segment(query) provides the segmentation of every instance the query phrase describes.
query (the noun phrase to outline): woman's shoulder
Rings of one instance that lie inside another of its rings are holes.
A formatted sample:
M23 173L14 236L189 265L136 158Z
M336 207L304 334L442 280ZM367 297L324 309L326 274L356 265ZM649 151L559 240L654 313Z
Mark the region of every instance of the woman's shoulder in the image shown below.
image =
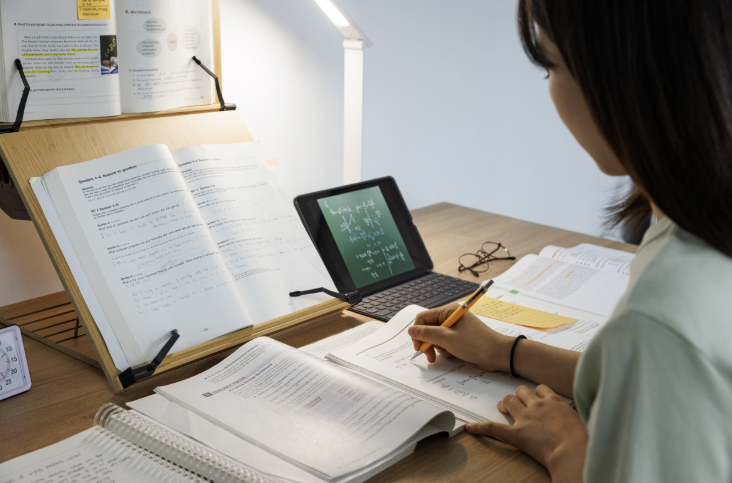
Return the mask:
M634 319L653 321L649 328L670 331L711 358L722 357L732 363L732 354L729 350L729 345L732 340L732 259L711 247L700 239L673 225L671 231L655 242L660 246L642 246L650 255L650 260L643 260L644 252L638 254L644 269L632 283L616 310L615 316L608 322L609 336L614 325L622 325L624 330L634 331Z

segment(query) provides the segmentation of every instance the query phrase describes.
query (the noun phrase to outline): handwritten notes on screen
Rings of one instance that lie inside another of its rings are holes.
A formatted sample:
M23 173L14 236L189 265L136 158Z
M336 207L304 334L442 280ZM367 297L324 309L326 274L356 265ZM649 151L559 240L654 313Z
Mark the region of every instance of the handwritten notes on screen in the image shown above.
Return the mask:
M319 205L356 287L360 288L416 268L379 187L372 187L318 200Z

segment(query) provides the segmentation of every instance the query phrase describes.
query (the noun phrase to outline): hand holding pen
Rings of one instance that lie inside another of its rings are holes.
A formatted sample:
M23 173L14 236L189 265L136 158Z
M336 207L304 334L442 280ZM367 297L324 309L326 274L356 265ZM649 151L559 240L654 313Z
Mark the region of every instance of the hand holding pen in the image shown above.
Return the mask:
M486 292L490 286L494 283L492 279L486 282L485 282L478 287L478 289L445 320L441 323L441 327L447 328L451 328ZM413 356L411 360L428 351L434 345L426 340L421 345L417 351Z
M475 364L480 368L487 371L502 371L507 370L504 366L509 358L509 354L513 338L495 332L468 310L485 292L493 281L487 281L484 288L478 290L463 305L452 304L420 313L417 317L414 325L407 331L414 341L414 347L417 351L415 357L424 353L430 363L435 362L436 358L435 348L443 357L455 357ZM444 326L454 314L454 320L450 322L451 328ZM425 342L429 343L424 351L419 350ZM459 309L472 300L472 302L462 310Z

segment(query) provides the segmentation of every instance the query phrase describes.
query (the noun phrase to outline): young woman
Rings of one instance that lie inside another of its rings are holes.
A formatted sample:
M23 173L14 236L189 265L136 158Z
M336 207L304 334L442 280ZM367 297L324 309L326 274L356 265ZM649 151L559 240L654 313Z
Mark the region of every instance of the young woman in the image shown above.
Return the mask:
M519 26L528 57L547 70L550 93L561 119L603 172L610 175L630 175L637 190L614 210L619 221L639 222L654 213L658 222L647 231L632 265L629 288L609 321L582 355L526 340L517 343L513 361L516 373L541 385L534 391L522 386L497 405L516 420L512 426L496 423L469 424L466 429L471 433L497 437L523 450L549 469L553 482L647 482L732 482L732 2L721 0L519 0ZM514 338L502 337L468 313L451 330L437 327L455 308L447 307L422 313L410 331L417 349L422 340L434 343L442 356L468 360L489 371L508 371ZM557 393L575 398L576 412ZM430 350L427 357L432 363L437 355Z

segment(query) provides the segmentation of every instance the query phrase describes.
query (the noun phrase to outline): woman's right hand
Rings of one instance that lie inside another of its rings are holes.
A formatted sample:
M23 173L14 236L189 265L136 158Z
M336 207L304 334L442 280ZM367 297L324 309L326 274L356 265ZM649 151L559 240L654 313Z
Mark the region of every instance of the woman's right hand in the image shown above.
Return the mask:
M451 328L439 327L460 305L455 303L423 312L416 317L415 324L407 330L413 340L415 350L419 350L422 342L428 342L434 345L425 354L430 364L436 361L435 349L444 357L457 357L462 360L476 364L481 370L508 372L510 352L514 338L500 334L491 329L470 312L465 313Z

